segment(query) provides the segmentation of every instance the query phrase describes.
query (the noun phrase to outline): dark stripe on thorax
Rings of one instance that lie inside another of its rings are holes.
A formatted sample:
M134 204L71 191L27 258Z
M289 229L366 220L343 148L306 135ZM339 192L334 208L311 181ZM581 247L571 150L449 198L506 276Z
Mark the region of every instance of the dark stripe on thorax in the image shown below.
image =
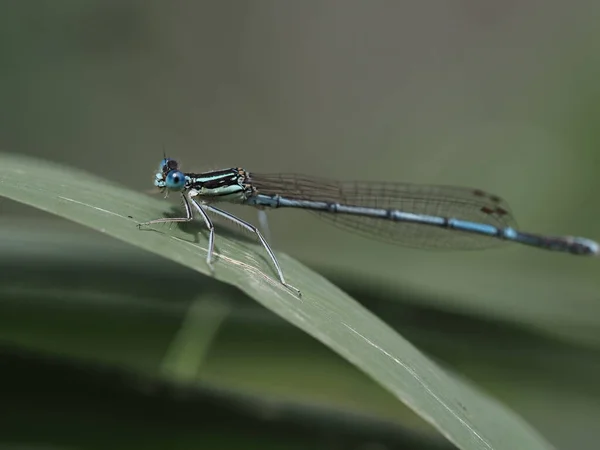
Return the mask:
M240 175L237 169L224 169L226 170L221 170L195 174L191 173L187 174L192 180L192 187L202 187L206 189L215 189L226 186L237 184L239 179Z

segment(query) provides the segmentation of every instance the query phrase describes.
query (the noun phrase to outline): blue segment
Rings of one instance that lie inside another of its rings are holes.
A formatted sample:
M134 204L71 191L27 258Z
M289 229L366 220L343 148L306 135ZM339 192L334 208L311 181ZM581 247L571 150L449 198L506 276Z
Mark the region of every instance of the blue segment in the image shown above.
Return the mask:
M505 239L512 240L518 239L517 238L518 234L517 231L512 228L508 227L502 230L502 235L503 235Z
M166 188L170 190L181 191L185 187L186 181L186 176L181 172L177 170L172 170L166 175L164 183Z
M279 206L279 196L269 196L258 194L257 196L251 197L246 200L246 204L251 205L274 207Z
M467 221L460 220L456 219L448 219L448 226L451 228L463 231L492 236L498 235L498 228L492 225Z
M400 211L388 211L384 214L393 220L400 221L410 221L415 223L431 225L436 225L441 227L445 227L446 219L442 217L419 214L408 213Z

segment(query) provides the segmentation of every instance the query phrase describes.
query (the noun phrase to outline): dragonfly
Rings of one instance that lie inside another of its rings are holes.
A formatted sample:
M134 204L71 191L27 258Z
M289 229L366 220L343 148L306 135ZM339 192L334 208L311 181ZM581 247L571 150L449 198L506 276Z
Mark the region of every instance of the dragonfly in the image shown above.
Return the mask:
M155 175L154 184L162 193L181 192L186 217L172 218L161 218L138 224L138 227L161 223L193 221L195 212L204 222L208 231L208 247L206 263L214 274L213 258L215 237L215 229L210 215L218 216L238 225L256 236L272 262L282 285L300 295L300 291L287 282L280 264L264 236L257 227L216 206L225 203L247 205L260 209L297 208L307 210L343 229L374 239L403 246L421 248L467 250L488 248L507 241L556 252L564 252L576 255L595 256L600 255L600 245L591 239L571 236L550 236L520 231L507 202L498 196L481 190L464 187L390 182L335 181L297 174L258 174L239 167L198 173L181 172L178 160L164 157Z

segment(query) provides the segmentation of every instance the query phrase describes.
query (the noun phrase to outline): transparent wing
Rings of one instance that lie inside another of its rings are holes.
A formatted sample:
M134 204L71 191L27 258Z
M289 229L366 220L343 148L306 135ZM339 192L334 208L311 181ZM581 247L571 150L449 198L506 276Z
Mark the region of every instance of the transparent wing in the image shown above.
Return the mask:
M270 195L279 195L288 199L320 201L347 205L391 209L410 213L459 219L479 223L488 224L499 228L510 227L516 228L516 222L507 203L499 197L481 190L461 187L379 182L339 182L315 178L294 174L251 174L250 181L257 189L259 194ZM414 223L398 222L363 216L313 212L321 218L343 229L375 239L411 247L443 249L475 249L495 246L504 243L500 239Z

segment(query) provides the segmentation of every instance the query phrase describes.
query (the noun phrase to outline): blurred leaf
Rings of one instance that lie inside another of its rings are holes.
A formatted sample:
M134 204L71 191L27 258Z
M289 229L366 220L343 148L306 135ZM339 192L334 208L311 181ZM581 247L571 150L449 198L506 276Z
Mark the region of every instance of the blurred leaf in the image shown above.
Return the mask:
M384 323L322 277L290 258L280 254L279 259L291 283L302 289L303 297L299 298L283 287L271 276L272 270L263 260L262 251L257 247L223 237L222 232L218 237L218 259L215 265L217 279L236 286L263 305L324 343L365 372L436 427L446 437L462 449L543 449L552 448L541 436L512 412L466 383L444 372ZM163 256L205 274L210 274L205 263L205 247L194 242L194 238L177 226L165 232L139 231L135 223L164 216L164 202L118 187L103 180L67 167L24 157L4 154L0 158L0 195L13 199L88 226L127 242Z
M192 301L188 309L182 324L172 341L161 364L161 371L165 378L171 378L183 382L191 382L197 379L201 366L220 327L230 311L229 306L224 302L219 302L214 299L204 298Z
M29 448L128 449L200 448L223 449L239 448L250 449L349 449L380 447L390 450L410 449L433 450L448 450L456 448L438 435L429 436L402 425L359 411L352 412L322 404L267 398L216 385L195 386L192 390L185 386L174 386L154 378L140 378L137 373L81 361L73 361L54 355L50 358L41 353L0 345L0 367L4 381L12 387L3 396L3 406L12 412L0 421L0 448Z

